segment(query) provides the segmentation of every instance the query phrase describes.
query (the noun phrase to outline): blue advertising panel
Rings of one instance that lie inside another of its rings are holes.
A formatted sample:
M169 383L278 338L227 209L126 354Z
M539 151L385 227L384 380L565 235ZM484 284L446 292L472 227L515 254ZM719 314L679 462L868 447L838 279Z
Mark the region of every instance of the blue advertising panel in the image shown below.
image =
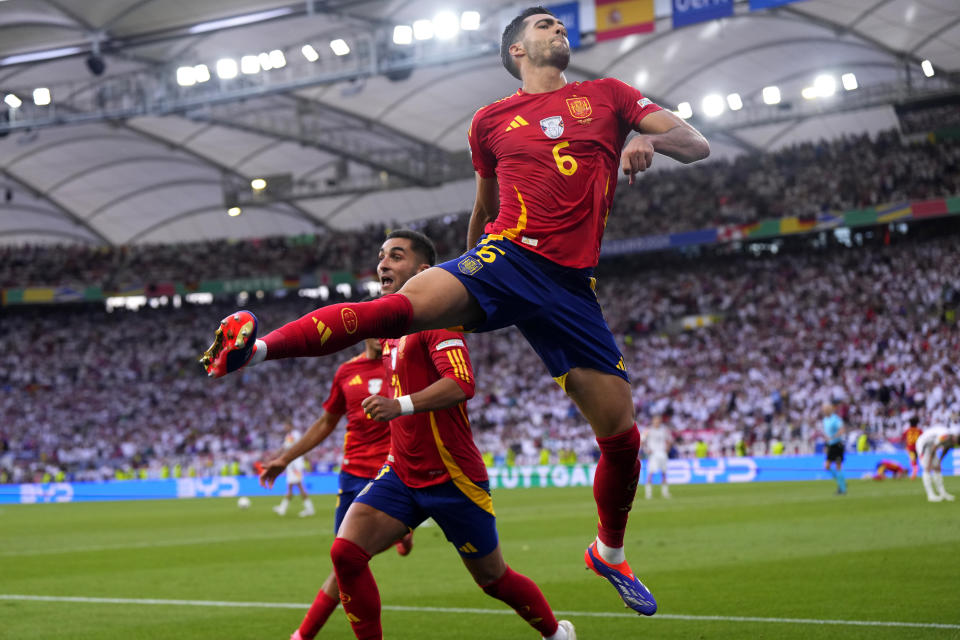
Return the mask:
M173 480L137 480L90 483L45 483L0 485L0 504L24 504L105 501L283 495L287 488L281 480L271 491L261 487L256 476L227 477L185 478ZM825 469L823 454L806 456L735 457L672 459L668 461L667 476L670 484L736 483L754 482L828 480L833 478ZM488 468L491 489L593 486L596 464L575 464L571 465L536 465L500 466ZM871 478L881 460L892 460L909 469L909 458L903 450L891 453L848 454L845 459L843 472L846 479ZM310 494L336 494L338 489L338 473L315 473L304 475L304 484ZM955 450L943 459L942 471L945 476L960 475L960 451Z
M728 17L733 15L733 0L672 0L672 20L673 28L677 28L700 22Z
M571 49L577 49L580 45L579 2L572 2L556 5L545 5L545 8L549 10L557 19L564 23Z

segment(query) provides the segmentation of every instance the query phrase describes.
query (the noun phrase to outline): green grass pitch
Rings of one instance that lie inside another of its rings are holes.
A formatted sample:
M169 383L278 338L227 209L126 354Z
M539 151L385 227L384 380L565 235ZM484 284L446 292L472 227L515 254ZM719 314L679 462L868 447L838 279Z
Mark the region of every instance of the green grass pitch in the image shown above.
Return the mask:
M846 498L833 495L833 483L815 482L675 486L672 500L637 498L628 532L627 553L633 567L658 598L661 613L651 619L628 615L608 583L584 570L582 556L596 529L591 489L499 490L493 495L506 562L536 580L556 611L575 622L580 640L616 638L713 639L960 638L960 502L927 504L919 481L852 481ZM287 639L329 570L333 496L318 496L318 517L297 519L298 498L284 519L270 511L277 498L257 498L246 512L231 499L0 506L0 639ZM437 527L418 529L412 556L400 558L392 549L372 561L383 600L385 637L393 639L490 639L538 637L522 620L476 587ZM318 638L354 638L339 609ZM112 602L10 599L16 595L116 599ZM960 478L946 478L947 490L960 495ZM928 626L882 626L882 622L921 623ZM872 624L822 624L840 620Z

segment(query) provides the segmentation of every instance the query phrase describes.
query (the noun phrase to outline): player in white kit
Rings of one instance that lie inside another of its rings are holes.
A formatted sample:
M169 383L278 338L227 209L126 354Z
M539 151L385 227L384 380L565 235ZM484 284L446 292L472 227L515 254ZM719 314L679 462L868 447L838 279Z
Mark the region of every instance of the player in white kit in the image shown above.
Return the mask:
M314 507L306 491L303 481L303 475L305 468L305 463L302 456L292 461L286 468L287 492L281 503L272 508L279 515L284 517L293 493L294 486L298 488L303 500L303 508L298 515L304 517L315 515ZM290 448L300 439L301 435L294 427L292 423L288 421L285 425L285 434L283 448L285 450Z
M960 442L960 427L956 426L949 429L943 426L935 426L922 433L916 442L917 456L923 468L922 480L929 502L952 501L956 498L945 491L941 470L941 462L949 450Z
M664 498L670 498L667 476L667 466L668 454L673 438L671 430L664 424L660 415L654 415L649 428L642 433L642 444L647 455L646 470L645 497L649 500L652 496L652 476L655 471L661 471L662 480L661 493Z

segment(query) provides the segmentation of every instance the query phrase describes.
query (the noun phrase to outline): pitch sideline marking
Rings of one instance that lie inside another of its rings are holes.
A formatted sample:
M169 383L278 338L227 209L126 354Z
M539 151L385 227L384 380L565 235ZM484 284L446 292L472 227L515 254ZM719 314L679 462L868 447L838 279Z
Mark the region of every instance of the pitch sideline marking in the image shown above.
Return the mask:
M13 594L0 594L0 600L16 601L90 603L97 604L124 604L247 608L306 609L310 604L290 603L210 601L202 600L104 598L94 597L49 596ZM651 620L713 621L728 622L745 622L883 627L924 628L960 630L960 624L845 620L704 615L656 614ZM501 609L489 609L445 607L393 606L384 604L382 610L404 612L459 613L489 615L516 615L513 611ZM575 617L625 618L637 618L636 614L609 612L555 611L557 615Z

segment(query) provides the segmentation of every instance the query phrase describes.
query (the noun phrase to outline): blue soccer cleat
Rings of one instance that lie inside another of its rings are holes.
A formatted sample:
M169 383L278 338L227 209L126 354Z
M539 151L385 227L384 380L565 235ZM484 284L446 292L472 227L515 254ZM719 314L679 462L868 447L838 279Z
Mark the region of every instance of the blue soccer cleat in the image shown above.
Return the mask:
M598 575L608 580L615 588L623 600L626 606L641 614L651 616L657 612L657 604L651 593L639 579L638 580L626 562L612 565L603 560L597 549L596 540L585 550L585 562L588 568L592 570Z
M216 330L214 342L201 356L199 360L210 377L220 377L241 368L248 363L256 350L257 319L250 311L239 311L220 321L220 327Z

